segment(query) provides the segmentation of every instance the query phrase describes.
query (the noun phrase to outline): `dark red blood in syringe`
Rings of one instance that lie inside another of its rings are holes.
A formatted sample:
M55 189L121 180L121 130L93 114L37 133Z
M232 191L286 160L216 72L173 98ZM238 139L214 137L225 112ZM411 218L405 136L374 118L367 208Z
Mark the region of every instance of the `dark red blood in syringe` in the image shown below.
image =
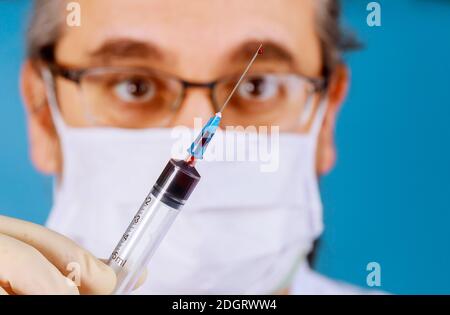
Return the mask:
M196 165L195 164L196 161L194 156L190 156L186 161L187 164L192 167Z

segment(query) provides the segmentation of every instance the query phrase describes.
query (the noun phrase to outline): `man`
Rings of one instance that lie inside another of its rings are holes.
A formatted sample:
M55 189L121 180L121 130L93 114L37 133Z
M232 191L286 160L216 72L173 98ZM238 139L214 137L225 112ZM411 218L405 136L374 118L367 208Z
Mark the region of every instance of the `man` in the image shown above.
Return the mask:
M281 132L279 143L279 167L266 174L249 162L203 162L202 183L179 216L150 263L148 280L136 291L140 293L280 293L284 294L356 293L353 289L326 279L311 271L306 260L322 230L321 209L316 178L328 172L336 161L333 134L337 111L345 98L349 74L339 58L346 39L340 30L338 3L332 0L269 0L196 1L168 0L97 1L80 0L82 26L72 27L66 24L66 1L42 0L36 2L28 39L28 57L23 66L21 85L27 112L31 157L38 171L56 176L54 206L46 228L5 217L0 217L0 248L5 253L0 261L0 292L14 294L68 293L73 294L107 294L113 290L117 279L111 269L96 257L108 257L150 187L169 158L173 141L170 131L177 126L194 127L194 118L208 119L222 104L260 42L264 49L223 114L222 127L238 126L247 127L278 126Z

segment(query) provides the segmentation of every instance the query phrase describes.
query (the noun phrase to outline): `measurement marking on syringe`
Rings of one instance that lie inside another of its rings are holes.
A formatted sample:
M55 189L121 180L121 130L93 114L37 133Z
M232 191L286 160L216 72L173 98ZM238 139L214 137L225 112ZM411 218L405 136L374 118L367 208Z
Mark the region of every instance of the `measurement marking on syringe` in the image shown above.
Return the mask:
M118 264L119 266L124 267L124 266L127 261L128 260L125 260L119 256L117 251L114 251L111 257L111 261L112 260Z
M120 267L124 267L127 261L128 260L120 256L121 250L127 241L134 233L142 220L145 211L147 211L152 199L149 195L145 200L137 213L134 217L131 223L123 235L116 249L111 256L111 260L117 263Z

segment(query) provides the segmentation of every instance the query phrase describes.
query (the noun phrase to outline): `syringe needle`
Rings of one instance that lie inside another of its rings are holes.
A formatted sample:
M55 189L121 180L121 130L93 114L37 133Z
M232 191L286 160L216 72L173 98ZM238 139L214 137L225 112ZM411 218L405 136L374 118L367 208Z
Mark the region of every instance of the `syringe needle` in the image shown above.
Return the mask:
M202 159L207 147L212 139L216 131L219 127L222 117L222 112L227 105L233 95L246 75L250 68L254 62L258 54L262 53L262 44L260 44L257 51L254 55L250 62L231 92L220 110L212 117L208 121L200 133L191 145L188 150L189 155L185 160L189 165L194 166L197 159Z
M226 100L222 106L219 112L220 114L224 110L230 100L242 81L245 77L250 68L260 53L262 46L262 44L261 43L256 52L247 66L245 70L241 76L231 92Z

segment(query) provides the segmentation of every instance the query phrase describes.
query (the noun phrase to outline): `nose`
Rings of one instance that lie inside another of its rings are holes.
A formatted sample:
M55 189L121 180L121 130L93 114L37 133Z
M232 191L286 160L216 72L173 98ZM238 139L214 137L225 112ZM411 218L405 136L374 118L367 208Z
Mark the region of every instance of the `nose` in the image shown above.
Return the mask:
M179 108L172 120L170 127L179 126L185 126L190 128L194 128L194 119L201 119L203 125L214 113L214 107L209 96L208 89L202 88L191 88L186 90L186 95Z

